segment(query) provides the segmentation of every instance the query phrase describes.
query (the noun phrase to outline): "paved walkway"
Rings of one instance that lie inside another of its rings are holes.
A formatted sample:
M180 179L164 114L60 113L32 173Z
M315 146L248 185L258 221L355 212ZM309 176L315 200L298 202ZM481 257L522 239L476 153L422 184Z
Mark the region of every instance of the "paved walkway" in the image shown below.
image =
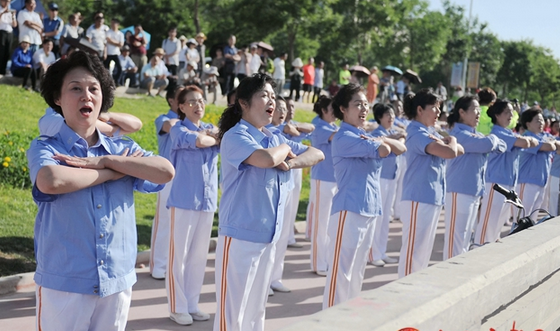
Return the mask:
M305 240L302 234L297 234L296 239L305 246L299 249L288 248L285 262L284 283L288 288L292 289L292 293L277 293L268 300L266 315L266 330L277 330L292 323L321 310L323 292L326 278L318 276L310 272L309 263L310 243ZM133 295L127 330L185 330L184 326L177 325L168 318L167 301L164 281L158 281L151 278L147 268L139 268L138 273L138 282L133 288ZM0 296L0 329L14 331L28 331L34 329L35 317L35 302L34 289L30 288L7 296ZM201 322L195 322L187 330L212 330L214 315L216 307L215 302L214 272L215 254L209 253L205 279L200 300L200 309L211 314L211 321ZM363 290L371 290L397 279L397 265L393 264L380 268L368 265L366 269ZM401 241L401 222L393 222L390 226L390 236L388 244L388 255L392 257L398 257ZM438 227L435 245L432 256L432 262L441 261L442 255L444 226L442 213Z

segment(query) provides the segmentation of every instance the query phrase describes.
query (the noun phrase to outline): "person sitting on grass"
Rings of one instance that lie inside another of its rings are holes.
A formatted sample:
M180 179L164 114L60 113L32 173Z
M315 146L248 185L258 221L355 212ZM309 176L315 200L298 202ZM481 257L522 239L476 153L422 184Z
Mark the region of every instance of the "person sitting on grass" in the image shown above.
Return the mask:
M23 36L22 40L19 46L14 50L11 61L12 59L11 71L13 76L23 78L22 87L26 89L31 91L31 89L36 90L36 81L37 79L36 72L33 68L33 53L29 50L30 44L30 40L29 36ZM27 83L30 78L33 85L30 88Z
M153 56L150 60L150 62L143 67L141 73L141 87L148 90L146 94L149 96L153 96L150 91L154 88L158 88L157 95L158 95L165 90L169 83L168 79L166 78L164 73L159 70L158 65L161 60L158 56Z

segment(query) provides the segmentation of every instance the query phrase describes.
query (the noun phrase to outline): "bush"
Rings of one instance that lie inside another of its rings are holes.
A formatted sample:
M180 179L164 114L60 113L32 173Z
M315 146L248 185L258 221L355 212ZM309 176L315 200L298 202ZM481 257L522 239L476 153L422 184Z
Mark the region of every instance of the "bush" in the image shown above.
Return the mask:
M27 161L25 152L33 138L28 135L24 135L13 132L6 131L0 135L0 155L1 159L0 174L0 183L3 184L22 189L32 187L27 166Z

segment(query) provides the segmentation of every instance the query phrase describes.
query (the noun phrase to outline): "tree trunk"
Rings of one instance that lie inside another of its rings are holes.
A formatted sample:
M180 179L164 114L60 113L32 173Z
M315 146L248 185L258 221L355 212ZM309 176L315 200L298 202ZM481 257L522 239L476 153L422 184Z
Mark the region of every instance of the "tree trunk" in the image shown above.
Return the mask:
M201 32L199 18L198 13L199 15L199 0L195 0L193 18L196 31L197 34Z

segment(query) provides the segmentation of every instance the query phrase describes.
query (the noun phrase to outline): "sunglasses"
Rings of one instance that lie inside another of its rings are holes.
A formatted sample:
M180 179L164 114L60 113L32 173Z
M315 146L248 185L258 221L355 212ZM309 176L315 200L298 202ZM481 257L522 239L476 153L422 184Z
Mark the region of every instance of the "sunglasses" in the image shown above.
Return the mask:
M96 18L95 16L95 20L101 20L105 18L102 16L97 16Z

